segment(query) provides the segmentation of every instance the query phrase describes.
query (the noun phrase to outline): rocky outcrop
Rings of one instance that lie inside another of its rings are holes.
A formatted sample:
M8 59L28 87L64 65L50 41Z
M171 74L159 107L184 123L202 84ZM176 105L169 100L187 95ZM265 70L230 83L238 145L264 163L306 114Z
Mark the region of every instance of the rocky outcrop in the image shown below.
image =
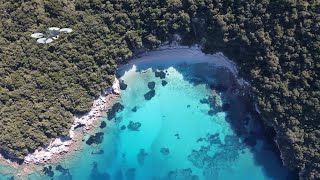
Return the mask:
M165 86L169 83L167 81L163 80L161 82L162 86Z
M160 150L161 154L165 155L169 155L170 151L169 148L162 147Z
M155 77L159 77L160 79L164 79L166 77L166 73L163 71L157 71L159 70L155 71Z
M38 164L43 164L53 160L58 155L67 153L71 147L75 142L79 141L79 137L75 137L75 130L81 128L85 131L90 129L95 122L102 116L114 101L119 94L121 93L118 79L115 78L113 85L101 94L93 103L91 111L81 116L77 115L74 116L74 121L69 132L69 137L59 138L53 140L47 147L38 149L34 153L27 155L24 159L24 163L29 164L29 163Z
M155 88L156 83L153 81L149 82L148 83L148 87L151 91L152 90Z
M145 94L144 93L145 100L151 100L155 95L155 90L150 90L150 91Z
M108 120L111 120L116 117L116 114L120 112L124 109L124 106L120 103L118 102L114 104L111 108L110 110L109 108L107 115L108 113Z
M103 132L99 132L94 135L91 135L87 141L86 142L87 145L97 144L101 144L103 140L104 133Z

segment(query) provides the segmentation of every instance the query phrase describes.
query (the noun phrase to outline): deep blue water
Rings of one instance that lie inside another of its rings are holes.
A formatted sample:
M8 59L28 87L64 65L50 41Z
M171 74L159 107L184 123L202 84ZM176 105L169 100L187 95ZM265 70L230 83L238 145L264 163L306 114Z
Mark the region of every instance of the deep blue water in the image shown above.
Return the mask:
M85 137L82 150L75 155L59 163L63 169L56 170L56 165L51 165L53 177L45 176L42 171L34 173L28 178L33 179L105 179L125 180L134 179L140 180L149 179L163 180L168 179L176 179L180 180L191 179L226 180L283 180L288 178L288 171L282 167L278 154L274 152L273 146L267 143L260 130L248 112L241 110L244 105L237 106L233 98L228 99L227 90L220 87L215 89L202 81L203 73L195 79L194 74L204 65L189 65L196 67L178 66L168 67L159 71L155 68L129 69L121 74L121 78L127 86L123 91L119 102L124 108L117 113L115 118L109 120L106 116L102 121L106 122L106 128L97 129L97 133L103 132L101 143L89 145L85 143L89 137ZM156 77L156 71L165 73L165 78ZM229 81L213 78L212 82ZM150 96L148 101L145 96L148 91ZM5 179L1 174L0 179ZM0 167L2 171L5 167Z

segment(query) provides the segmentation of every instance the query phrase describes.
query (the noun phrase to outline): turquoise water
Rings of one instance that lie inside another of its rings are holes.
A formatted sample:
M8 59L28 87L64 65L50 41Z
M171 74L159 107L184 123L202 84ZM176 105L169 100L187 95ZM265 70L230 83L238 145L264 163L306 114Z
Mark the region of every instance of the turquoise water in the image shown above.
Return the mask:
M188 68L176 67L167 67L162 71L166 73L166 78L155 77L156 69L146 68L138 69L134 67L122 74L121 78L128 87L122 91L122 95L119 101L123 106L123 110L117 113L115 118L108 120L107 116L103 120L107 126L96 131L104 133L102 143L89 145L85 143L89 137L85 137L83 144L83 149L74 156L59 163L66 171L56 170L56 165L52 165L53 177L44 176L42 172L33 174L29 179L74 179L78 180L85 179L135 179L139 180L150 179L162 180L167 179L191 179L226 180L277 180L288 179L288 171L282 167L277 153L273 152L271 146L266 143L263 137L255 138L255 144L245 143L244 136L235 134L235 128L228 119L229 110L222 110L221 106L225 103L226 97L223 92L215 91L214 94L207 84L193 82ZM147 101L144 95L151 90L148 86L148 82L155 82L154 90L156 95ZM215 104L200 102L212 96L216 99ZM130 121L140 125L137 129L129 128ZM208 113L211 109L215 113ZM6 178L0 175L0 179ZM165 80L168 84L163 84Z

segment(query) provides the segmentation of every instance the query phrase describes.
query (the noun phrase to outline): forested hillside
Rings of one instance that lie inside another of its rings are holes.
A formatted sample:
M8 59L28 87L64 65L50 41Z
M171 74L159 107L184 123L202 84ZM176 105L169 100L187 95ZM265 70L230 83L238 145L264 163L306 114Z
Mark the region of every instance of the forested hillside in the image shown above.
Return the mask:
M88 112L93 101L103 89L107 88L112 83L117 64L127 61L135 51L142 47L154 48L178 34L182 37L182 43L190 45L196 43L202 44L206 53L221 51L238 64L242 76L251 83L258 106L262 112L266 123L272 125L277 133L277 141L286 165L292 169L302 170L305 179L320 179L320 173L320 27L320 1L316 0L305 1L287 0L240 0L236 1L226 0L137 0L117 1L95 0L58 1L42 0L27 1L0 0L0 148L20 158L33 151L38 147L48 144L51 138L67 135L73 115ZM42 32L52 26L73 28L74 32L64 35L52 43L45 45L37 43L30 35L35 32Z

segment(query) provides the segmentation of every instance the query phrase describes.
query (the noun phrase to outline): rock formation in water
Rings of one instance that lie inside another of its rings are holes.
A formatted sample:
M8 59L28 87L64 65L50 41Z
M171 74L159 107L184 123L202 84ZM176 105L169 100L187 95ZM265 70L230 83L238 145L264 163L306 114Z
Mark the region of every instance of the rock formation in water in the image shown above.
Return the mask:
M127 84L125 84L123 80L120 80L119 85L120 89L122 90L126 90L127 88Z
M148 87L151 91L152 90L155 88L156 83L153 81L149 82L148 83Z
M193 175L193 173L191 169L192 168L189 168L185 169L177 170L177 169L173 171L169 171L167 177L168 180L179 180L177 179L186 180L199 180L199 177L197 175Z
M49 167L44 167L42 171L43 171L44 175L51 177L55 176L54 175L54 173L52 169L52 166L47 166Z
M127 127L129 130L135 131L139 131L140 126L141 128L141 123L140 122L136 122L130 121Z
M55 169L55 170L60 172L61 174L59 178L65 180L71 180L72 178L71 173L70 175L69 169L65 168L60 165L57 165Z
M116 117L116 113L121 112L124 108L124 106L120 103L118 102L114 104L111 109L109 109L107 113L108 117L108 120L110 120Z
M165 80L162 80L161 82L162 86L165 86L169 83Z
M125 130L126 128L125 124L124 126L123 124L120 128L121 130Z
M155 95L155 90L151 90L145 94L144 95L145 100L151 100Z
M91 135L87 141L86 142L87 145L97 144L101 144L103 140L104 134L103 132L97 132L99 133L95 133L95 135Z
M191 154L187 157L189 161L191 161L194 166L201 169L202 168L204 167L206 163L208 163L209 160L210 162L210 158L207 153L208 152L210 148L205 146L201 146L200 150L196 151L197 150L192 150Z
M133 109L132 107L132 112L137 112L137 107L136 105Z
M169 148L162 147L160 150L161 154L165 155L169 155L170 151Z
M211 144L221 144L221 141L219 137L219 133L214 133L216 134L208 134L206 138L206 141L210 143Z
M145 157L149 154L147 153L146 153L144 149L140 149L140 151L137 155L137 160L140 166L141 164L141 167L144 163Z
M164 71L160 70L161 71L156 70L155 73L155 77L159 77L160 79L164 79L166 77L166 73Z
M101 130L102 129L106 127L106 122L104 121L102 121L100 125Z
M90 153L93 155L99 155L104 154L104 150L100 148L96 149L95 149Z

